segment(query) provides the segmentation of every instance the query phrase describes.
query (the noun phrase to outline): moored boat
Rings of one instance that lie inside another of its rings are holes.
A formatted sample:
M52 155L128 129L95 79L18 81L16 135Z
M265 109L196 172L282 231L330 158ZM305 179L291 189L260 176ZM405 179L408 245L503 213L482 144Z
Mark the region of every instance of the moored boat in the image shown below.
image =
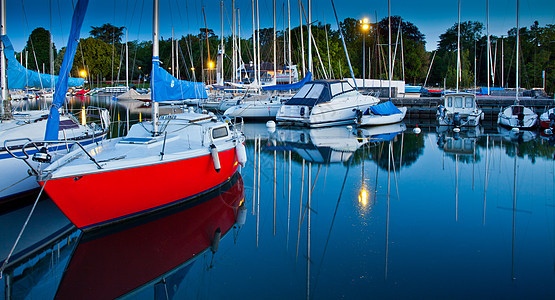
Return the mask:
M407 109L406 107L397 108L391 101L387 101L387 102L371 106L364 112L358 112L357 121L357 125L363 126L367 126L384 125L397 123L402 121L406 115Z
M555 108L551 108L542 113L539 118L540 122L540 127L545 128L555 129Z
M531 109L522 105L515 104L508 107L504 108L499 112L498 117L497 124L513 128L526 129L530 129L536 126L538 118L537 114Z
M439 105L437 112L437 118L440 126L454 126L458 127L467 126L478 126L480 122L484 118L484 114L481 109L477 107L476 96L470 93L453 93L444 96L444 105Z
M343 124L352 124L356 122L356 110L364 111L373 105L379 103L379 99L372 96L363 95L352 87L347 81L335 80L316 80L307 83L289 100L281 107L276 116L277 123L290 123L312 127L319 127Z

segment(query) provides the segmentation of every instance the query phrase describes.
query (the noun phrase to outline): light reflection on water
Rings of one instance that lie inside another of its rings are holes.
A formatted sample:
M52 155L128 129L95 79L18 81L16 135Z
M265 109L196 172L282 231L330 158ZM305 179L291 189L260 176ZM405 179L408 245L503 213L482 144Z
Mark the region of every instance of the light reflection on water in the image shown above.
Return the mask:
M191 266L176 292L178 296L207 299L296 298L332 299L349 298L553 298L555 294L555 179L554 142L533 132L514 133L497 127L478 128L455 133L445 128L425 128L418 136L402 125L356 129L345 126L310 130L282 127L269 131L263 123L246 123L244 129L249 162L241 171L245 192L245 204L248 210L246 223L234 239L223 239L209 269L204 263ZM121 121L125 111L118 105ZM136 122L137 114L131 112L131 118Z

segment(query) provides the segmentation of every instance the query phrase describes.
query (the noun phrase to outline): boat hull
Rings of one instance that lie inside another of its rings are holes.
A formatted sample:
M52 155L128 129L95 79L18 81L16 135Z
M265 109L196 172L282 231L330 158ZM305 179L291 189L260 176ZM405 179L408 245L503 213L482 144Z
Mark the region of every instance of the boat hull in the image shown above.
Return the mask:
M116 170L105 170L101 169L93 173L49 179L39 183L67 217L79 228L83 230L89 230L112 223L121 221L178 203L191 200L195 197L216 188L227 181L236 171L238 167L236 149L232 148L219 153L221 168L219 172L215 170L213 161L210 154L179 160L175 160Z
M401 113L389 115L363 115L359 124L357 125L363 126L367 126L384 125L397 123L402 121L406 115L407 109L406 107L402 107L398 109L402 112Z

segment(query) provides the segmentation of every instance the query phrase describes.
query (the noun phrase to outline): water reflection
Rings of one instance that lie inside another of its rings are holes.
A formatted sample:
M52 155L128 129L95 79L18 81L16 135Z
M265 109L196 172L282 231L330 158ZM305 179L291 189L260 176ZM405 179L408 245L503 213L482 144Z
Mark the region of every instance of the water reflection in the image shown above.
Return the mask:
M4 290L7 298L21 298L37 296L44 299L52 298L63 299L112 299L126 295L138 298L173 299L182 299L187 287L182 286L185 277L194 263L200 259L206 272L219 262L217 257L221 239L231 232L235 240L245 221L246 209L244 205L244 188L241 176L238 172L223 186L212 192L197 199L194 204L187 204L149 215L124 224L112 226L100 231L88 232L82 235L75 228L70 235L64 235L46 248L51 250L39 256L29 256L22 265L7 268L4 278ZM57 264L51 263L55 254ZM38 292L30 293L37 288Z

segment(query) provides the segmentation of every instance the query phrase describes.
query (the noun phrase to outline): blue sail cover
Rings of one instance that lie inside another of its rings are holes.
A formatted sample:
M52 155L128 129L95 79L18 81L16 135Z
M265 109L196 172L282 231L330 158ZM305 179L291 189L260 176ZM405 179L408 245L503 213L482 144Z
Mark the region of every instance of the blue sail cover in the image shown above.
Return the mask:
M387 102L371 106L369 108L373 114L378 115L385 115L383 116L395 114L402 113L391 101L387 101Z
M172 101L188 99L206 99L207 95L204 83L196 82L192 82L184 80L180 80L174 77L161 67L160 66L159 57L153 57L151 77L151 93L152 101L156 102L165 101Z
M7 68L7 73L8 89L22 89L28 87L44 88L53 86L58 82L58 75L43 74L27 69L18 62L15 56L15 52L12 43L7 35L0 35L1 39L4 44L5 57L8 61ZM81 86L85 83L83 78L69 78L68 82L68 86L72 87L75 86Z
M81 28L88 5L89 0L78 0L72 18L72 24L65 53L59 74L59 79L57 82L54 97L46 127L45 140L50 141L54 141L58 140L59 124L60 115L59 110L63 105L65 99L68 86L68 81L69 73L72 67L75 54L78 43Z
M276 85L266 86L262 87L262 89L267 91L278 90L287 90L300 89L306 82L311 81L312 75L311 77L311 72L307 72L306 76L300 81L290 84L286 84Z

